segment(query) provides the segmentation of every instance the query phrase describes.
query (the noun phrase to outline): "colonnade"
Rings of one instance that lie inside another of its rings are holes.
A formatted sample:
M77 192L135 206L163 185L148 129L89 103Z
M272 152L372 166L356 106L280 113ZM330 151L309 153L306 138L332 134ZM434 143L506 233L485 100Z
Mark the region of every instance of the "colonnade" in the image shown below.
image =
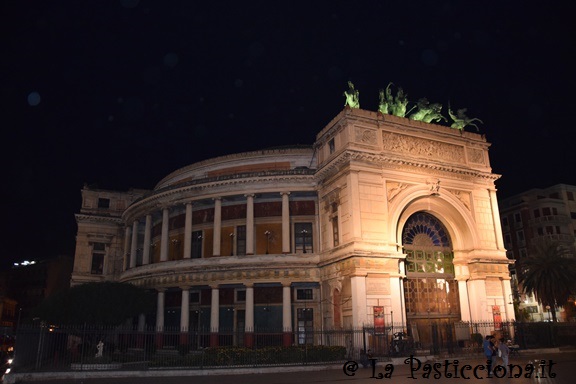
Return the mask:
M125 256L124 269L135 268L137 264L138 240L140 220L135 218L125 229L125 240L124 244ZM246 255L253 255L255 250L254 235L254 194L246 194ZM289 198L290 192L280 192L282 204L282 254L290 254L290 219ZM222 197L213 198L214 202L213 239L212 256L221 256L222 206ZM170 207L163 207L162 212L162 223L160 241L160 262L168 261L169 247L169 229ZM192 254L192 227L193 201L185 203L184 249L183 258L190 259ZM143 244L142 265L151 264L150 250L152 225L152 213L145 215L145 226Z
M282 284L282 318L283 340L284 345L288 346L292 344L292 314L291 291L291 284ZM245 301L245 325L244 329L245 337L245 346L249 347L253 346L254 338L254 288L253 284L245 283L246 294ZM219 297L219 285L210 286L211 290L210 323L210 346L217 346L220 324L219 312L220 308ZM186 340L186 336L189 330L190 322L190 310L189 303L191 286L180 287L182 293L181 298L180 331L183 336L182 342ZM164 331L165 301L165 293L166 289L158 288L157 293L156 324L156 332L160 334Z

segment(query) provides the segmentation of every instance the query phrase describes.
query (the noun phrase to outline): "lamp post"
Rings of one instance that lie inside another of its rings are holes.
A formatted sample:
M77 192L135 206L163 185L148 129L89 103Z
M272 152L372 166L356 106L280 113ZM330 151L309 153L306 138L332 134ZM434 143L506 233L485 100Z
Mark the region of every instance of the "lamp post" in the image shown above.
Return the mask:
M266 240L266 254L269 254L269 244L270 240L271 232L267 230L263 233L265 234L267 239Z
M230 243L231 251L230 255L233 256L234 244L234 238L235 234L234 233L230 233L229 235L230 239Z
M305 229L304 228L301 232L302 236L303 252L304 254L307 253L306 248L306 244L307 230Z

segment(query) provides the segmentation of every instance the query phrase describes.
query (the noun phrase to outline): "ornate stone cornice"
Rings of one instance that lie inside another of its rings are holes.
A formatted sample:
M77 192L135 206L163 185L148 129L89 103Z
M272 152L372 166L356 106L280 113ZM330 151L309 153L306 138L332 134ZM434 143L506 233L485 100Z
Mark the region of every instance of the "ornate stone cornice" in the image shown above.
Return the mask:
M399 169L404 169L408 171L413 171L416 169L422 169L428 172L434 172L442 174L449 174L493 181L497 180L501 176L490 172L483 172L478 170L433 162L422 161L415 158L400 157L388 154L370 153L352 150L346 150L316 172L316 179L320 181L336 173L340 170L341 166L352 161L365 162L371 164L376 164L381 167Z
M220 282L229 284L235 282L242 283L247 281L252 283L278 281L297 278L303 281L318 281L320 272L317 267L319 256L308 256L222 257L203 259L191 259L145 265L124 272L120 280L142 286L150 287L188 285L207 285Z
M117 217L104 216L94 215L79 214L75 214L76 219L77 223L84 222L104 222L116 224L122 224L122 219Z
M164 204L168 200L176 196L184 194L198 194L206 190L212 193L219 189L234 186L238 187L237 195L245 195L244 185L263 186L267 184L273 184L277 186L281 183L301 184L301 189L314 188L315 184L314 170L306 169L298 170L265 172L258 172L246 174L241 174L190 181L179 185L172 186L156 191L152 194L134 202L122 215L123 219L142 209L146 210L151 206L156 206ZM139 212L136 216L143 214ZM234 194L234 190L230 191Z

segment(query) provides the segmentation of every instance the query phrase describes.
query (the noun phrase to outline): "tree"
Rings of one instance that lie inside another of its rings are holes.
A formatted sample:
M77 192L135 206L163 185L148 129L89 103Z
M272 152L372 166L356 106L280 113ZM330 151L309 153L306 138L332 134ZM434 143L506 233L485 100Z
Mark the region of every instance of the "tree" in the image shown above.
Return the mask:
M98 325L119 325L131 317L150 312L154 307L154 296L149 292L143 289L127 283L107 282L100 283L88 283L72 287L68 290L51 296L42 302L35 310L33 315L52 324L62 325L66 324L73 325L83 324Z
M556 308L563 306L568 300L572 289L576 280L576 259L571 257L567 257L568 253L566 248L561 247L558 242L548 240L541 243L536 244L529 256L520 261L520 272L519 281L522 286L524 292L535 294L539 303L545 306L549 306L552 316L553 321L557 322L556 313Z

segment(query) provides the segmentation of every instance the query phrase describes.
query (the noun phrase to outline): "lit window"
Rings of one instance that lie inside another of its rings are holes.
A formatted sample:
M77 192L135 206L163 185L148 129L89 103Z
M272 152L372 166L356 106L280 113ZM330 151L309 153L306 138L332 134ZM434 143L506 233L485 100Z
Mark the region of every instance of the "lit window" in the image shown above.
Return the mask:
M103 274L103 267L105 252L105 243L94 243L93 246L92 255L91 274L95 274L99 275Z

